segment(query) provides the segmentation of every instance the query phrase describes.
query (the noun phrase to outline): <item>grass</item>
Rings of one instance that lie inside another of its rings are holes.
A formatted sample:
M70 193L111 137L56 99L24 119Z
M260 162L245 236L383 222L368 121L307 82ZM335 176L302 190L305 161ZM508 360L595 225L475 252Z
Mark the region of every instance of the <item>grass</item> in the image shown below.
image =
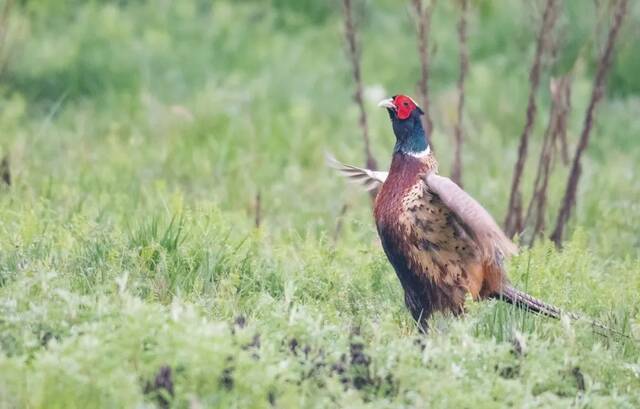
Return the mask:
M404 306L401 289L380 248L372 221L368 196L352 188L323 166L323 152L328 149L347 162L363 162L347 62L342 51L339 8L314 2L202 2L73 2L24 2L13 12L9 37L13 56L0 82L0 154L10 153L13 186L0 188L0 407L59 408L86 407L538 407L631 408L640 406L640 348L637 342L595 333L586 322L553 321L529 315L496 302L472 303L463 319L435 316L431 334L421 337ZM640 159L637 72L640 63L633 49L640 13L634 5L623 32L607 98L602 104L585 164L571 234L562 252L544 241L510 261L509 274L515 284L541 298L639 337L640 249L640 184L634 172ZM465 187L501 221L528 92L526 79L538 7L481 0L474 6L470 29L471 67L468 84L468 142L464 153ZM418 67L408 8L380 0L361 9L365 85L383 84L388 93L413 93ZM455 9L440 1L434 20L433 108L436 125L434 137L443 174L448 174L456 73ZM584 54L575 75L570 141L577 141L593 75L593 22L597 13L577 0L566 4L565 32L563 57L550 68L561 71L572 55ZM386 164L393 141L386 115L367 102L375 153ZM559 166L551 183L550 226L561 197L568 169ZM548 94L542 91L535 134L535 153L549 106ZM349 206L338 242L332 242L336 221L345 202ZM263 224L254 228L254 199L261 191ZM528 168L525 186L531 186L534 170Z

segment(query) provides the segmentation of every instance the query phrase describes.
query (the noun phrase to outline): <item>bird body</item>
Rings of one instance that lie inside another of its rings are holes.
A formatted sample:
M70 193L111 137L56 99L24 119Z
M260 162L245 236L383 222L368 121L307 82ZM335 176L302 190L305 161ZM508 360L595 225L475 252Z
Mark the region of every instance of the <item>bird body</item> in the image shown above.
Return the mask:
M395 270L405 293L405 302L413 317L425 329L427 320L435 310L457 314L464 312L464 304L468 294L474 299L496 297L543 314L559 317L559 310L510 287L504 268L504 260L516 253L517 248L504 234L486 210L451 180L438 175L438 164L429 146L420 118L422 111L411 98L400 95L384 101L379 104L388 110L396 139L391 165L388 173L343 165L330 157L331 164L352 180L362 183L368 189L379 188L374 207L375 222L384 251Z
M478 202L448 178L438 175L438 164L428 145L428 135L424 132L420 118L423 112L411 98L399 94L378 104L388 110L396 140L389 172L371 170L343 164L328 156L329 164L351 180L364 186L368 190L379 188L374 207L374 216L379 236L386 255L396 272L405 293L405 303L422 330L426 330L428 319L434 311L450 312L456 315L464 312L464 304L468 294L475 300L496 298L532 312L559 319L562 313L572 319L582 319L577 315L563 312L558 308L517 289L510 284L505 269L505 261L517 252L517 247L508 239L492 217ZM625 333L614 330L596 321L588 320L595 328L627 337Z
M462 313L467 292L474 298L499 291L503 278L500 269L484 268L482 257L482 250L467 232L464 225L459 219L426 184L425 178L427 174L437 171L437 162L431 153L418 157L397 151L393 157L389 173L376 198L374 212L377 229L386 255L393 266L404 289L406 304L416 320L420 321L428 318L433 310L447 311L457 314Z

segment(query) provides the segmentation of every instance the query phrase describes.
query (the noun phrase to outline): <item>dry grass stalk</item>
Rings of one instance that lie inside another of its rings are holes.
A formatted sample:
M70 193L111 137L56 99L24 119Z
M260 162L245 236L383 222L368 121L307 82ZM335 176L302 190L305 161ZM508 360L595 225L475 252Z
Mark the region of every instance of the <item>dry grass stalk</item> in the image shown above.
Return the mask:
M558 137L556 141L559 146L559 150L561 155L562 163L566 166L568 166L570 162L569 153L569 149L566 129L565 132L562 133L558 135Z
M256 228L260 228L262 215L261 214L262 211L261 206L261 193L259 189L257 193L256 193L254 205L255 219L254 218L255 226Z
M418 85L418 89L421 101L420 102L425 113L423 117L423 126L427 134L431 137L430 144L434 150L432 136L433 122L430 114L429 93L428 87L429 81L429 67L430 63L429 54L429 37L432 13L438 0L430 0L427 6L423 8L422 0L412 0L413 7L417 22L417 30L418 50L421 67L421 76Z
M7 53L6 48L7 37L9 25L9 18L11 14L14 4L13 0L6 0L0 12L0 78L4 71L8 58L5 54Z
M342 207L339 214L337 218L336 225L334 230L332 239L334 245L336 244L338 240L342 230L343 225L344 217L349 207L347 203L345 203Z
M9 154L6 154L2 159L0 162L0 180L7 186L11 186L12 182L11 172L10 165Z
M366 160L366 167L373 170L377 169L377 163L371 151L369 133L366 114L363 97L363 88L360 64L360 53L357 41L356 30L353 19L352 0L343 0L344 28L348 54L352 69L352 74L356 89L355 88L354 99L358 106L360 111L359 120L359 125L361 129L363 137ZM375 192L372 192L372 197L375 197Z
M505 221L505 231L508 236L512 237L518 232L522 230L523 225L520 186L527 155L529 139L533 126L537 112L536 96L539 86L542 63L542 57L548 42L549 34L552 30L556 20L557 14L556 0L547 0L545 4L542 20L537 38L537 42L536 49L529 76L530 88L526 113L526 119L525 126L521 135L518 151L518 157L515 165L508 208L508 212Z
M558 152L562 153L561 141L566 141L567 122L571 107L571 74L551 80L550 88L552 99L548 125L544 135L532 196L528 206L525 221L525 226L533 223L532 232L528 243L531 247L536 237L541 234L545 227L545 214L547 202L547 194L549 178Z
M464 103L465 101L465 81L468 70L467 28L468 0L460 0L461 7L458 25L459 54L460 64L460 68L457 86L458 92L457 121L454 134L455 140L454 156L453 160L451 176L452 180L462 187L462 158L463 132Z
M615 4L613 21L608 32L607 39L604 50L600 58L589 104L587 108L583 127L576 151L572 161L572 165L568 179L562 205L557 217L555 229L550 238L559 247L562 241L566 224L570 217L572 210L576 203L576 198L577 188L581 172L581 158L588 145L597 107L604 94L606 77L611 67L614 47L620 29L627 13L628 0L618 0Z

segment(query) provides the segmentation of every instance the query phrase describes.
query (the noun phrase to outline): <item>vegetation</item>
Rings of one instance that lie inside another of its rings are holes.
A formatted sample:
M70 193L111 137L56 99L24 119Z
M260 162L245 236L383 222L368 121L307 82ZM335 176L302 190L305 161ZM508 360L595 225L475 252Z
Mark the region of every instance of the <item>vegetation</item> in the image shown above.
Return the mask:
M547 407L632 408L640 406L640 345L636 340L595 332L587 322L554 321L526 314L494 301L469 304L469 313L459 319L437 315L428 336L420 335L405 308L400 286L380 247L370 213L370 198L324 168L323 152L329 150L348 163L363 164L363 150L339 2L297 1L25 1L12 2L0 71L0 156L5 158L10 183L0 181L0 408L148 407ZM508 266L514 283L538 297L640 338L640 182L635 171L640 161L639 4L630 1L627 20L620 33L610 77L583 162L577 204L562 250L545 240L523 250ZM464 186L501 221L504 217L529 89L528 78L542 2L469 1L467 28L469 59L465 105ZM375 107L377 94L414 93L420 70L411 5L389 0L354 2L362 49L362 74L372 149L382 168L388 164L393 138L385 113ZM557 24L562 39L555 57L545 62L529 150L539 152L550 106L549 73L558 76L575 67L568 133L571 152L578 140L608 19L606 5L566 0ZM456 3L440 1L433 12L429 87L435 142L443 173L450 168L457 106L458 55ZM551 226L565 187L568 168L559 164L549 183L547 226ZM523 176L524 204L529 201L537 161L529 160ZM256 228L256 203L260 204L261 220Z

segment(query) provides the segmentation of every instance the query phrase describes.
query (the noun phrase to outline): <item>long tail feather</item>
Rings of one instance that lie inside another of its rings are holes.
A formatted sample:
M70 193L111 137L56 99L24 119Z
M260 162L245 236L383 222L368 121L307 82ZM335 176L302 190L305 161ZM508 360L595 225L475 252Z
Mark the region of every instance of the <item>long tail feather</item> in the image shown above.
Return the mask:
M492 298L500 299L508 303L528 311L549 317L559 319L564 315L573 320L586 320L594 328L604 332L617 335L622 337L635 339L630 335L615 329L611 328L600 322L582 317L576 314L563 311L559 308L536 298L510 285L506 285L501 292L494 294Z
M494 295L494 298L502 299L504 301L508 303L531 312L557 319L561 317L562 312L559 308L540 300L522 291L521 291L510 285L506 285L499 294Z

